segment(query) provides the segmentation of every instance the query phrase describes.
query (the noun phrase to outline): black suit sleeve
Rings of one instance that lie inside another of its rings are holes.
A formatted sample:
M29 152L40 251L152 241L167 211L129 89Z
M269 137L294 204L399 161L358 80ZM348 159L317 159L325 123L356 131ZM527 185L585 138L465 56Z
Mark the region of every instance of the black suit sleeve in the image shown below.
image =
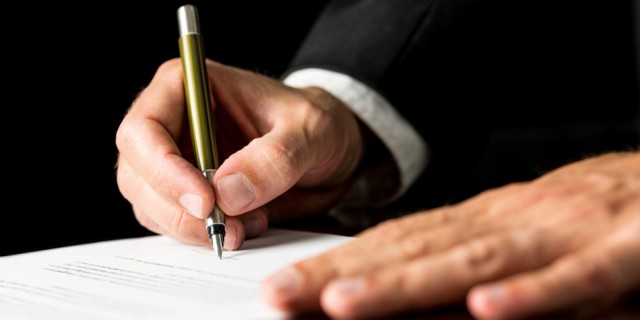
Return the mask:
M318 67L345 73L365 83L385 97L420 134L430 147L431 158L426 171L402 201L403 208L411 210L458 201L489 187L496 187L508 182L534 178L546 169L577 159L585 154L623 148L637 142L637 127L626 125L638 117L638 80L630 0L611 1L577 0L542 2L502 0L341 0L328 3L291 63L289 71L310 67Z
M364 83L384 96L423 137L430 147L431 155L428 172L423 180L429 181L429 190L421 185L421 191L432 194L433 205L439 205L454 187L460 187L458 179L469 175L474 161L468 161L470 157L478 157L479 149L488 131L484 125L480 126L472 109L467 117L460 117L460 108L466 108L474 92L466 92L473 80L460 78L462 72L471 73L464 68L477 66L470 59L459 61L477 41L470 42L472 35L464 35L458 22L464 22L465 27L474 25L469 13L474 10L477 0L404 0L400 2L383 0L367 0L363 1L333 1L328 4L311 30L291 64L288 72L305 68L318 67L347 74ZM442 171L438 164L450 164L458 159L465 159L466 163L449 172ZM429 202L421 198L419 206L432 206ZM475 132L471 139L460 128ZM413 205L400 210L414 210Z

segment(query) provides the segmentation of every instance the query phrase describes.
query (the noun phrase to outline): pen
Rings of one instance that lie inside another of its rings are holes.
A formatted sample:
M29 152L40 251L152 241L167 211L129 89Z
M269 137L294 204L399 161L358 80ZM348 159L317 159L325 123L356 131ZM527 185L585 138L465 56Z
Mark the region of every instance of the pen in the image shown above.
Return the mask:
M213 122L211 115L211 105L205 60L203 40L200 30L198 12L194 5L182 5L177 11L179 30L179 46L182 63L186 103L194 153L198 167L212 186L215 171L219 165ZM225 221L224 214L216 204L213 210L205 220L205 226L214 250L221 260L225 234Z

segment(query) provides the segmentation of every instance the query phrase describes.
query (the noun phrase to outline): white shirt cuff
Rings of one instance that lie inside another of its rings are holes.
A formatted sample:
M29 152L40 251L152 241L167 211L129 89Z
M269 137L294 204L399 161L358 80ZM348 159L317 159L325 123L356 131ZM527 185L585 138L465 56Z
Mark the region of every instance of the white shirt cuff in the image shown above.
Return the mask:
M345 74L318 68L295 70L284 79L285 84L294 87L303 87L316 86L324 89L343 101L381 140L390 151L399 169L401 186L391 200L395 199L404 194L420 175L426 166L428 155L428 147L422 138L406 119L402 117L386 99L363 83Z

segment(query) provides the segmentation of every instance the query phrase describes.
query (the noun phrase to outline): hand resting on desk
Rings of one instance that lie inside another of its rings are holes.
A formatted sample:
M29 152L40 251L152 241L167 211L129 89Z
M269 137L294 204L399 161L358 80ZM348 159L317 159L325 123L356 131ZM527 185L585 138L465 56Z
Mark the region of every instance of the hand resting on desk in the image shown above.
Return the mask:
M405 311L426 309L465 300L470 312L479 319L502 319L533 315L581 305L609 301L640 287L640 152L603 155L567 165L530 182L516 183L485 192L462 203L422 212L385 222L358 235L359 239L326 253L297 263L272 276L263 286L263 297L276 308L291 311L322 310L331 317L340 318L376 317Z

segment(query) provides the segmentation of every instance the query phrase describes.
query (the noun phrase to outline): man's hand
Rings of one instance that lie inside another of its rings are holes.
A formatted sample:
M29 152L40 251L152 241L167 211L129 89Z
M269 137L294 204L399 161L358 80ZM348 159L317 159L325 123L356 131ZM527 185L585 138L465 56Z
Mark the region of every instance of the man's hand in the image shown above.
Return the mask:
M185 242L210 246L203 220L213 208L215 201L227 215L225 249L230 250L239 248L246 237L254 237L265 231L269 222L320 213L339 201L359 164L363 151L363 143L357 119L344 104L324 90L317 88L296 89L284 85L279 81L251 72L207 61L208 72L219 152L223 160L214 177L214 186L209 185L201 172L194 166L188 125L184 119L186 110L180 59L173 59L162 65L148 86L139 94L117 130L116 142L118 149L117 182L122 195L131 203L136 217L143 226L154 232L168 235Z
M503 319L548 312L603 300L611 299L640 286L640 153L613 153L574 163L549 173L533 182L516 183L485 192L460 204L417 213L383 223L359 235L356 240L323 254L297 263L275 274L262 285L263 298L276 308L290 311L321 310L333 318L351 318L376 317L405 311L426 309L465 300L471 313L479 319Z

